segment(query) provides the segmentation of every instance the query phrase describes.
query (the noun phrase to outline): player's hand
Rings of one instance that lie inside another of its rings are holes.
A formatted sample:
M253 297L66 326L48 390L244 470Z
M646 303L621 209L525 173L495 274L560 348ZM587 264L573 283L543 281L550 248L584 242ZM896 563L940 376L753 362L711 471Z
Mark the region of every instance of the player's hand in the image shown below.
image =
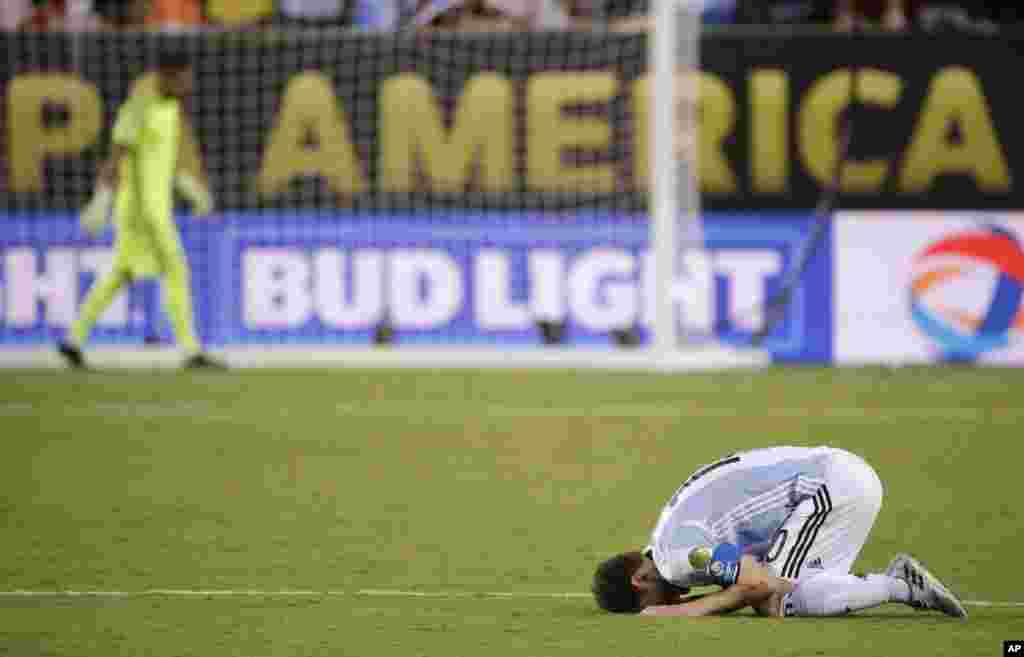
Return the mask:
M110 187L101 184L96 190L93 196L81 212L79 218L80 224L89 235L96 236L102 232L108 222L113 204L113 192Z
M181 194L192 206L194 215L198 217L204 217L210 214L214 208L214 204L212 196L207 186L189 173L183 172L178 174L176 181L176 186Z

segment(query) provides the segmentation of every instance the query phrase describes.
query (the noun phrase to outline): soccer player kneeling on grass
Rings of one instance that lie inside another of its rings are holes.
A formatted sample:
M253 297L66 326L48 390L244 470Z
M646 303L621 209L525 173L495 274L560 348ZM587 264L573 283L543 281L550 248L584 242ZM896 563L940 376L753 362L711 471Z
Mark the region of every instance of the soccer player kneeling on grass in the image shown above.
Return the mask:
M837 616L889 602L902 602L918 609L933 609L961 619L968 615L958 598L918 561L907 555L896 555L885 572L858 578L849 572L869 534L882 503L882 485L875 471L856 455L834 448L777 447L733 454L698 470L683 483L663 510L647 550L623 553L602 563L595 574L593 590L598 606L613 612L695 616L725 613L750 606L765 616ZM693 586L721 585L722 590L696 599L683 599Z
M192 63L185 52L167 49L159 57L156 93L136 94L120 108L114 128L111 157L101 169L94 197L82 211L81 222L88 233L97 234L104 228L112 209L116 227L114 267L92 287L66 340L58 345L59 352L72 367L85 366L81 349L97 320L122 288L134 279L157 276L162 278L165 309L170 318L177 339L186 354L186 368L220 368L221 364L202 353L194 330L188 266L173 217L173 187L190 201L197 216L207 215L212 209L212 199L204 184L185 172L176 175L181 129L181 102L191 91L193 84Z

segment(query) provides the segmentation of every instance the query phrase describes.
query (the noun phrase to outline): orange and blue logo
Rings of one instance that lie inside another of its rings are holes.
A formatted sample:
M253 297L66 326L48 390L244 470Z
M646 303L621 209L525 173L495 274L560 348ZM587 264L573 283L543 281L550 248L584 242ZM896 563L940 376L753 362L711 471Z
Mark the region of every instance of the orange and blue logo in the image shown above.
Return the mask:
M996 226L984 226L951 235L931 244L916 256L910 294L911 316L918 328L941 348L946 359L952 361L972 361L984 353L1008 346L1014 338L1024 335L1024 310L1021 305L1024 294L1024 253L1018 240L1011 232Z

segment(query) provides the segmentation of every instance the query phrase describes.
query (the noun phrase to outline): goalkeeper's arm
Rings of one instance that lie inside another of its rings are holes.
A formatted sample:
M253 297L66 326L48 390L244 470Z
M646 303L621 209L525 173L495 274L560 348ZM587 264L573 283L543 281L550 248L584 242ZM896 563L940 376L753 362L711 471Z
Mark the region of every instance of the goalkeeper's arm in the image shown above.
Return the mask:
M119 175L122 161L130 154L130 148L122 144L114 143L111 150L111 154L107 161L100 167L98 178L98 187L107 186L112 192L116 192L119 182Z
M80 219L82 225L88 233L95 235L102 231L107 223L113 207L114 196L119 184L119 175L122 161L129 154L130 150L127 146L115 143L112 147L111 156L99 169L97 185L93 195L87 205L83 208Z
M211 213L214 207L213 198L207 186L197 177L186 171L182 170L175 177L175 188L192 206L194 215L201 218Z

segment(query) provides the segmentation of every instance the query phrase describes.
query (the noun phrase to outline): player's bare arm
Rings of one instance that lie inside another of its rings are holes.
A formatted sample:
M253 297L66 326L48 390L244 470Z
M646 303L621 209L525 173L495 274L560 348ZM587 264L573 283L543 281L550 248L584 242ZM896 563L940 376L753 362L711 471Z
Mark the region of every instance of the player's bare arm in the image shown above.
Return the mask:
M659 605L644 608L643 615L666 616L698 617L728 613L752 606L763 615L778 615L777 610L783 595L793 590L793 584L775 576L755 559L748 555L740 560L738 577L736 583L720 591L703 596L698 599L677 604Z

